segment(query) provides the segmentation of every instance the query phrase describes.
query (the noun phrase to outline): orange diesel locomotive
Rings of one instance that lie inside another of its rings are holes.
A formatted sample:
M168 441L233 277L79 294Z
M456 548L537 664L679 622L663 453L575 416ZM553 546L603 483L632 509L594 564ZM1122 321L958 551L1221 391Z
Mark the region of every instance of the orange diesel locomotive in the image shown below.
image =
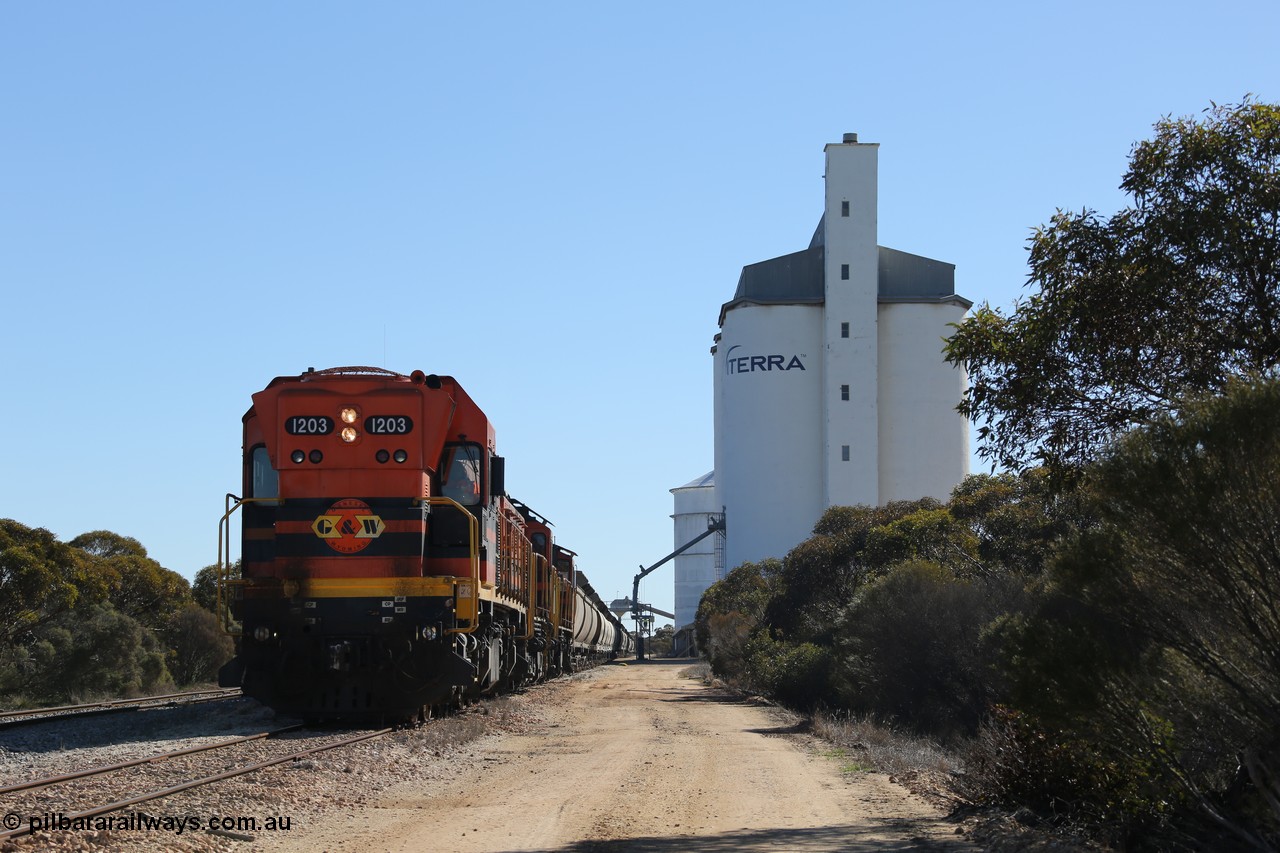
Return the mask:
M219 534L219 597L227 628L237 636L237 655L219 674L220 685L234 687L280 711L312 719L420 719L484 694L517 689L525 684L632 651L631 637L574 566L575 553L554 543L549 522L505 493L503 457L497 456L493 426L455 379L415 372L408 376L376 368L348 366L277 378L256 395L244 419L243 497L229 495ZM241 576L230 572L230 520L238 510L241 518Z

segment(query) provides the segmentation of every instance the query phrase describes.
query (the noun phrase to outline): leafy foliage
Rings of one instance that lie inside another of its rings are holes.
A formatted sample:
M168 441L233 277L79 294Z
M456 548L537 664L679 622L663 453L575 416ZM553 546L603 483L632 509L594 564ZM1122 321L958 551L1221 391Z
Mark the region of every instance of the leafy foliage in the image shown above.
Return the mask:
M135 539L104 531L95 531L73 538L69 545L83 550L92 557L91 569L105 586L108 599L118 611L151 627L161 627L190 600L190 585L181 575L165 568L147 556L146 549Z
M735 678L743 673L744 648L752 633L760 624L779 575L780 563L776 560L765 560L758 563L744 563L705 591L696 613L695 628L698 645L710 661L713 672L722 677Z
M811 710L829 699L832 656L830 649L810 643L795 644L772 639L767 631L758 631L746 643L743 656L747 666L745 681L750 685L793 707Z
M84 597L94 599L104 591L89 569L89 562L79 551L59 542L50 532L41 528L28 528L11 519L0 519L0 644L20 643L32 631L67 612Z
M211 613L216 613L217 603L217 584L218 568L215 563L201 568L196 574L191 585L191 591L193 602Z
M1026 705L1074 727L1102 713L1112 724L1095 739L1114 754L1131 754L1152 739L1152 718L1167 720L1172 728L1153 758L1203 811L1241 837L1280 836L1280 613L1280 535L1275 520L1280 517L1280 382L1231 385L1223 396L1185 403L1181 418L1167 418L1126 437L1090 472L1088 482L1101 524L1077 538L1056 563L1040 607L1012 637ZM1262 814L1251 828L1227 814L1235 808ZM1227 806L1216 797L1234 786L1236 806Z
M228 638L221 634L212 615L193 605L187 580L151 560L139 541L107 531L93 531L62 544L47 530L27 528L14 520L0 520L0 698L3 705L19 702L59 702L99 696L118 696L170 688L176 676L182 682L205 680L230 654Z
M169 645L172 650L170 669L175 680L181 684L192 684L214 680L220 667L234 655L234 645L230 637L223 633L216 617L209 611L192 602L181 609L172 619L166 632Z
M1239 105L1213 106L1202 120L1166 118L1155 125L1155 138L1135 145L1121 186L1132 198L1132 205L1106 219L1090 209L1077 214L1060 212L1031 236L1028 285L1037 289L1007 315L987 305L979 307L947 343L947 360L968 367L971 385L960 409L977 423L982 455L1010 468L1036 460L1057 470L1089 460L1115 436L1177 409L1184 393L1222 390L1233 377L1269 375L1280 361L1280 107L1246 100Z
M699 609L700 642L716 674L806 708L825 702L894 719L911 727L950 735L974 730L999 681L984 633L990 622L1022 598L1022 574L1038 569L1059 526L1049 514L1067 505L1048 497L1045 478L1029 474L1021 478L981 476L967 479L952 502L961 512L930 498L878 507L832 507L818 521L811 536L782 559L741 566L705 593ZM1032 556L1016 543L1036 542ZM1018 558L1005 566L1003 557Z
M892 531L883 528L919 512L932 512L942 505L931 497L911 502L893 502L882 507L830 507L816 523L812 536L792 549L782 562L778 576L777 594L769 600L765 620L777 634L794 642L810 642L831 646L833 630L841 611L865 583L884 573L899 554L912 553L913 549L946 546L936 542L939 532L937 519L921 519ZM877 550L868 547L873 541L881 544Z
M1033 716L1007 706L996 706L965 754L966 772L959 782L960 792L969 802L1032 810L1039 814L1076 823L1086 822L1104 830L1119 847L1139 847L1143 836L1156 830L1175 804L1152 792L1157 785L1158 771L1140 752L1108 757L1094 739L1077 732L1048 729Z
M79 701L101 696L129 696L171 688L173 683L165 665L165 650L152 633L131 618L118 612L108 604L98 603L73 614L65 614L49 626L32 648L27 674L26 689L38 696Z
M1043 468L1033 468L1017 473L985 474L968 476L954 489L947 508L952 517L967 528L976 540L976 553L980 574L1007 574L1025 579L1033 579L1041 574L1056 544L1066 536L1089 526L1092 522L1078 492L1055 489Z
M994 653L983 641L983 630L1002 610L1017 588L1006 589L989 579L963 579L935 563L912 561L898 564L884 576L863 587L837 625L836 658L837 695L843 707L880 718L896 720L922 732L945 737L974 733L996 696L993 677Z

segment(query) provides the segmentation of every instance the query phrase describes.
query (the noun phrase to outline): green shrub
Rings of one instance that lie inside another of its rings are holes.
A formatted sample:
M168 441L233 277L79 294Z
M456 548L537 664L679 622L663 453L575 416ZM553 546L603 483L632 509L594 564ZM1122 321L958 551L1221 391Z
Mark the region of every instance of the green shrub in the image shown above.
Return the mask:
M767 633L762 631L753 636L744 648L746 678L750 686L792 707L803 709L811 709L828 700L831 663L831 651L811 643L794 644L771 639Z
M1181 804L1171 780L1161 775L1148 753L1117 756L1103 751L1100 739L1083 733L1049 729L1028 714L998 705L964 754L965 773L956 782L957 793L971 803L1015 809L1028 809L1054 823L1088 826L1093 834L1108 834L1111 841L1125 846L1170 830L1166 821ZM1152 720L1157 740L1168 733L1168 725ZM1159 743L1151 743L1153 750L1161 748Z
M939 565L922 561L900 564L883 577L867 585L844 612L837 627L835 683L840 706L895 721L916 731L944 737L975 733L995 694L990 652L983 641L983 630L995 616L1006 594L999 582L988 580L961 580Z

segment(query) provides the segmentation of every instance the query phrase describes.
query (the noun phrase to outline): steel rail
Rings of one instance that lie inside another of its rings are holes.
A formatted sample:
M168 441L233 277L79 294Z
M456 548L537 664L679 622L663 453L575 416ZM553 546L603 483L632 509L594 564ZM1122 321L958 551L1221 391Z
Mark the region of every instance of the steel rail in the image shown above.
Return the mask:
M304 756L383 736L396 730L392 727L351 737L335 742L306 749L287 755L266 760L186 782L178 785L136 796L67 816L65 820L70 823L94 818L134 805L166 797L198 787L253 772L300 758ZM29 825L0 833L0 840L22 836L34 832Z
M196 746L126 761L43 778L0 787L0 795L58 784L62 782L104 774L131 767L160 762L180 756L210 751L252 741L268 738L301 728L300 724L268 732L264 732L215 743Z
M163 703L169 706L216 701L223 698L237 698L243 693L237 688L230 690L215 690L195 691L129 699L111 700L103 702L49 707L16 711L0 711L0 729L50 720L68 719L133 710L141 710L152 706L147 703Z

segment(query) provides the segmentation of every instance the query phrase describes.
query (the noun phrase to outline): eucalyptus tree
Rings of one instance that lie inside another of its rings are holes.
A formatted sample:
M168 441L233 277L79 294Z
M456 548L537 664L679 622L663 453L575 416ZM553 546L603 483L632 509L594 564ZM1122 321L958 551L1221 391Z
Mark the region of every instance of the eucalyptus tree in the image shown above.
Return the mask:
M1108 217L1088 208L1078 213L1059 211L1029 239L1029 293L1008 312L981 305L948 341L946 359L967 366L971 383L960 409L977 423L981 455L1012 469L1039 462L1059 471L1088 460L1117 435L1178 409L1185 394L1221 391L1232 378L1271 376L1280 364L1280 107L1246 98L1238 105L1213 105L1199 118L1165 118L1155 125L1153 138L1135 144L1120 186L1131 198L1130 205Z

